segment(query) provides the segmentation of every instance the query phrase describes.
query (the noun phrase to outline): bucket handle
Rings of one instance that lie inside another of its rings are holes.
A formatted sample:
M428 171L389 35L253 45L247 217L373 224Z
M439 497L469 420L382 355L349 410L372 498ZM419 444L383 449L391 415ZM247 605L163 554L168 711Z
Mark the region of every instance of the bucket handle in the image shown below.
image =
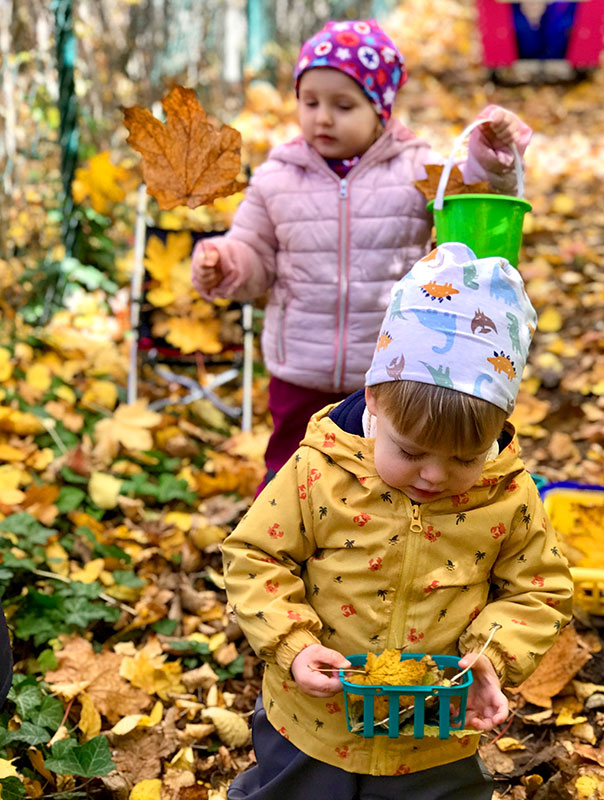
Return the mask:
M452 150L441 174L433 207L436 210L442 210L444 201L444 195L448 180L453 167L453 160L458 149L463 143L468 135L477 127L490 121L487 119L475 120L466 127L459 136L455 139ZM517 187L517 196L522 197L524 190L524 179L522 162L516 146L513 141L510 146L514 157L514 165Z

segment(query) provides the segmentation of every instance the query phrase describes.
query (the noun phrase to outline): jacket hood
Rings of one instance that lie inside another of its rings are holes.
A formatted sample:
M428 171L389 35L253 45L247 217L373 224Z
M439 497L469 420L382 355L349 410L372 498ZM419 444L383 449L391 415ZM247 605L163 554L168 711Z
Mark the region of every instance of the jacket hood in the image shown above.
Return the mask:
M387 124L382 135L361 158L361 164L370 163L378 163L392 159L409 146L428 146L424 140L418 138L413 132L397 119L391 119ZM288 142L278 145L270 151L269 158L306 168L311 168L319 163L326 164L314 149L304 139L302 135L298 135Z
M329 418L329 414L335 406L331 404L312 416L300 446L307 446L317 450L328 456L339 466L361 479L377 476L374 458L374 438L365 438L345 431ZM511 441L495 459L486 462L478 482L467 492L468 500L464 507L467 510L484 502L486 492L491 491L493 486L511 478L526 469L519 457L520 449L513 425L506 421L505 430L511 435ZM443 498L428 504L436 508L446 509L454 505L451 498ZM391 487L390 491L398 491Z

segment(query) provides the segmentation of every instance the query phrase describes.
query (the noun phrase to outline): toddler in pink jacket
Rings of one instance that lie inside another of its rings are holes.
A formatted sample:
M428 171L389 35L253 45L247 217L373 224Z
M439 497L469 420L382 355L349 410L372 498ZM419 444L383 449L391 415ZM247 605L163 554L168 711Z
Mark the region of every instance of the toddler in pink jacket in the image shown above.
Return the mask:
M267 161L256 172L226 236L201 240L193 251L192 284L205 298L227 297L242 301L257 298L269 290L262 337L263 358L270 374L269 402L274 428L265 456L268 480L297 448L312 413L362 387L391 288L430 247L432 221L424 197L413 183L426 177L425 164L442 163L442 158L391 114L395 96L407 78L403 56L375 20L330 22L302 46L294 74L302 134L272 150ZM495 192L515 193L515 178L510 145L513 141L523 154L532 131L510 111L490 105L478 115L491 121L472 132L467 161L461 165L467 183L487 179Z

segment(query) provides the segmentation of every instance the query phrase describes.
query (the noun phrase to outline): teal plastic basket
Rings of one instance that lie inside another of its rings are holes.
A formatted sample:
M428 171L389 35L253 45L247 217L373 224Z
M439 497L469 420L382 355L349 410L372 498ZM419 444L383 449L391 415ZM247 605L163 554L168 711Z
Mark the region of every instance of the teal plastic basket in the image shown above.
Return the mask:
M438 738L448 739L453 731L463 729L466 712L468 690L473 681L471 670L464 674L461 681L452 686L430 685L393 686L389 685L361 685L353 683L346 679L346 670L340 669L339 675L344 691L347 727L350 732L357 733L365 738L372 738L377 735L386 735L390 738L398 738L400 734L400 710L399 697L413 696L413 736L417 739L424 739L426 722L426 704L429 699L435 704L435 710L429 709L430 713L435 712L438 719ZM355 724L352 720L350 695L363 696L362 725ZM458 670L460 657L448 655L434 655L433 659L439 669L452 668ZM388 719L382 724L376 719L374 701L376 697L388 698ZM346 656L353 667L363 667L367 659L367 654ZM425 653L401 653L401 660L423 658ZM452 703L455 699L459 703L456 712L452 714Z

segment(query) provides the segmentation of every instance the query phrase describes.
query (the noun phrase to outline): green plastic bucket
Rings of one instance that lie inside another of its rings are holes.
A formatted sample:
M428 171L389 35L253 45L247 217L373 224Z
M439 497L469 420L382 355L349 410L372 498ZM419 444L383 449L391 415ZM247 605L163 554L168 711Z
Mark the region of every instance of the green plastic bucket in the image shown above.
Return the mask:
M511 145L514 159L518 196L495 194L463 194L444 196L445 190L454 163L453 159L458 148L473 129L489 120L474 120L455 140L452 151L441 175L435 199L427 204L427 209L433 213L438 245L448 242L461 242L470 247L479 258L497 256L505 258L514 266L518 266L524 216L531 208L531 204L521 198L524 187L524 179L521 159L515 145Z
M513 266L517 267L522 239L523 216L532 208L526 200L514 196L490 194L469 194L444 196L443 208L437 211L433 208L435 200L427 204L428 209L433 212L436 230L436 240L438 245L448 242L462 242L471 248L478 258L497 256L506 258Z

